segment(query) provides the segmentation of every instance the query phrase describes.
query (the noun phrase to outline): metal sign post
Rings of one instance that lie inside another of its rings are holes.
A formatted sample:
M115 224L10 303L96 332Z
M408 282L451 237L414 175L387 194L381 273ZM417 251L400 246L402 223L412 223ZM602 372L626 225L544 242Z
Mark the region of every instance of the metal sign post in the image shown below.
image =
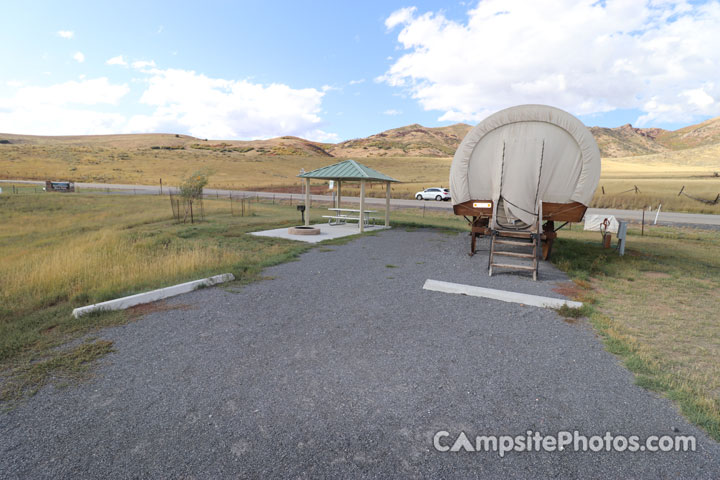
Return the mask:
M619 221L618 234L617 232L618 243L618 247L617 245L619 255L623 257L625 250L625 246L627 231L627 221Z
M656 225L658 220L659 215L661 208L662 205L660 204L657 211L654 222L653 224Z

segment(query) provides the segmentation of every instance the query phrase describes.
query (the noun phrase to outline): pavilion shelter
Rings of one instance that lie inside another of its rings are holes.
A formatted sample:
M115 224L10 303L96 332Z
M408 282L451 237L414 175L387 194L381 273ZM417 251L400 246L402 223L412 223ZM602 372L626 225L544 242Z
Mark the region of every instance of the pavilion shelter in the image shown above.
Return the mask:
M337 186L337 194L335 200L335 207L340 208L342 193L342 184L348 182L356 182L360 184L359 227L360 231L364 232L364 223L363 219L366 212L365 201L366 184L374 182L385 183L386 189L385 227L389 227L389 219L391 192L391 184L399 181L351 159L297 175L305 180L305 225L309 227L310 217L310 179L333 180Z

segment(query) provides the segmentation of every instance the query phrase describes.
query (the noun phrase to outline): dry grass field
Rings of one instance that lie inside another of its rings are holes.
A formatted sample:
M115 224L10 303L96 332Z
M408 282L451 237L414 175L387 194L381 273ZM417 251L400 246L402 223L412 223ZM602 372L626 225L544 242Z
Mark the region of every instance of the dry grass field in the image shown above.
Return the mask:
M245 234L248 230L297 222L297 213L288 207L265 205L252 205L246 217L232 216L229 201L205 200L206 221L194 224L175 223L167 197L84 194L34 194L29 188L16 195L0 195L0 305L0 399L12 399L36 388L60 370L69 375L82 370L90 357L107 353L109 345L86 342L67 351L58 347L97 328L128 320L124 314L91 315L75 319L69 313L76 307L225 272L233 272L240 283L253 280L264 266L288 260L307 248L294 242L251 237Z
M0 145L0 178L17 179L68 179L78 182L145 184L158 185L161 178L165 185L177 185L192 172L203 169L211 173L209 188L243 189L298 186L300 182L296 177L302 168L307 171L343 160L330 157L286 155L252 155L235 151L209 150L190 148L183 150L153 149L149 147L116 147L77 145ZM395 158L363 158L362 163L405 182L397 187L398 196L406 195L439 182L447 186L451 159L447 158L400 157Z
M720 297L716 293L720 287L720 236L714 231L652 227L641 237L638 230L630 229L627 254L623 257L600 247L600 235L596 232L562 231L552 261L576 280L578 287L574 295L589 305L585 312L596 329L604 339L608 350L620 356L628 368L636 374L636 382L643 387L662 393L678 403L683 413L692 421L702 426L716 439L720 441L720 325L716 320Z
M158 185L161 178L165 185L176 185L190 173L202 169L210 173L210 187L233 189L284 189L301 186L296 176L301 169L311 170L343 159L320 155L299 154L289 151L287 146L276 145L245 151L240 142L199 144L191 137L168 135L123 135L106 137L62 137L62 142L41 137L32 143L0 144L0 178L45 180L49 178L88 182ZM709 205L678 194L684 185L686 194L711 201L720 193L720 178L713 175L720 170L720 143L689 149L632 157L604 159L600 185L605 188L605 196L599 187L592 206L637 209L662 205L664 210L720 214L720 204ZM411 198L415 192L430 186L447 186L451 159L447 157L387 157L363 157L362 162L404 182L393 186L393 196L397 198ZM374 186L367 192L372 196L384 196L382 186ZM640 193L623 193L637 185ZM357 193L349 187L345 194Z

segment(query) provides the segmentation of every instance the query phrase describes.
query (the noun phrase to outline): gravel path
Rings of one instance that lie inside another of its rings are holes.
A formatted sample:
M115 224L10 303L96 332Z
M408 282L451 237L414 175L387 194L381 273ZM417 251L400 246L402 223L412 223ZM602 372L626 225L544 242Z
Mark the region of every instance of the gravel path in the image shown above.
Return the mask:
M231 292L221 288L205 289L172 299L169 303L194 307L154 312L136 322L102 331L101 337L113 340L117 351L101 361L94 379L65 389L46 388L17 409L0 415L0 478L110 478L407 477L520 478L576 477L591 478L720 478L720 446L684 420L670 402L633 385L632 376L603 347L586 323L568 324L551 311L490 300L421 290L426 278L560 297L552 289L566 277L544 264L539 283L515 274L486 277L486 254L467 257L468 236L397 229L358 239L345 245L314 248L297 261L267 269L268 279ZM562 430L579 430L581 434L672 435L697 435L696 453L563 453L512 452L501 458L495 453L440 453L433 448L432 436L441 429L456 435L521 434L529 430L552 434Z

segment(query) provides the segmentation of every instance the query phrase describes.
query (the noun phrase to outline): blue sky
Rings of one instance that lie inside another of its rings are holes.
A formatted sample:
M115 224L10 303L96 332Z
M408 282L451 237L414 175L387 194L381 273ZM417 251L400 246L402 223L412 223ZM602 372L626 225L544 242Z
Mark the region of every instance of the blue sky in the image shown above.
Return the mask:
M590 125L615 126L628 123L672 129L720 114L720 7L717 2L610 0L605 2L492 0L477 2L386 1L380 2L263 1L225 2L32 2L4 2L0 27L0 54L4 64L0 76L0 132L41 134L91 134L164 131L213 138L259 138L290 134L331 141L360 137L413 122L435 127L461 121L474 124L493 111L520 103L546 103L566 109Z

